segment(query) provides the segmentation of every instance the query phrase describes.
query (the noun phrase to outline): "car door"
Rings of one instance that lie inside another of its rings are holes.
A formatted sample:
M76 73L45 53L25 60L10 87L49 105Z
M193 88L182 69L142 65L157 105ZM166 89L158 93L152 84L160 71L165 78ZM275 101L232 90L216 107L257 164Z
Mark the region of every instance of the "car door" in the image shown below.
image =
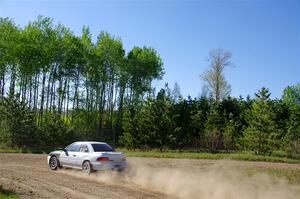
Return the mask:
M90 152L87 145L85 144L81 144L80 147L79 151L76 155L75 162L75 166L78 167L82 167L82 164L84 160L88 159Z
M75 161L76 161L77 153L78 153L80 148L80 144L78 143L74 143L65 148L65 151L62 152L60 156L60 161L63 166L76 166Z

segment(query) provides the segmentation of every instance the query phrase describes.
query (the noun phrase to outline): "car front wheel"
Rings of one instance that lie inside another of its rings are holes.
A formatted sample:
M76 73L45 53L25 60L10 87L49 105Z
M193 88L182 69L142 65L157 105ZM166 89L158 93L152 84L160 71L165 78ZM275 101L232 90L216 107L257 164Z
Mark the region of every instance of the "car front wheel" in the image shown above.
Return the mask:
M49 161L49 166L51 170L57 170L57 169L59 165L58 166L58 161L56 156L52 156Z

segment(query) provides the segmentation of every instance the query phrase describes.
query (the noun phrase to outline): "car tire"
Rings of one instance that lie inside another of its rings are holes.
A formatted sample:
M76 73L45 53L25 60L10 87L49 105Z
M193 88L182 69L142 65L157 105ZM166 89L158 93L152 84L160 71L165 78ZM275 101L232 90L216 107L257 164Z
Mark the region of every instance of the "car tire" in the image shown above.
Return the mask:
M92 166L89 161L85 161L84 163L83 161L82 168L83 173L87 174L88 176L91 172L92 174L93 168L92 170Z
M51 170L57 170L59 167L59 162L56 156L52 156L49 161L49 166Z

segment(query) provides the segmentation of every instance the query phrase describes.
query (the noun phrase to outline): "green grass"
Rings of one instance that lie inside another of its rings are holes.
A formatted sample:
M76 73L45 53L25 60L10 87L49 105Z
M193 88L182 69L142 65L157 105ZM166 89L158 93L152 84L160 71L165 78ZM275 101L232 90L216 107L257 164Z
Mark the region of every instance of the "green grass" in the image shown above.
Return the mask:
M152 151L130 150L122 149L118 149L118 150L126 153L126 156L131 157L145 157L166 158L175 158L196 159L210 159L215 160L222 159L235 160L256 161L274 162L289 163L300 163L300 159L294 159L286 157L269 156L257 155L248 152L248 153L207 153L185 152L176 152L172 151L166 152Z
M270 176L279 178L280 179L284 178L285 179L286 179L288 183L292 184L296 184L299 185L300 183L300 169L292 168L249 168L245 169L246 174L250 175L250 176L263 173L269 174Z
M188 152L170 151L162 152L162 153L157 150L146 151L138 150L129 150L122 148L116 150L120 151L125 152L128 157L145 157L164 158L168 158L191 159L210 159L215 160L222 159L233 160L256 161L272 162L291 163L300 163L300 157L290 158L287 154L283 152L275 152L271 155L257 155L253 153L249 152L245 152L223 153L206 153L202 152L198 153L194 152ZM37 149L23 148L13 149L0 147L0 153L33 153L44 154L57 149L45 149L35 148Z
M42 154L46 154L50 152L55 150L56 149L45 148L47 149L37 148L14 148L0 147L0 153L27 153Z
M0 199L18 199L19 197L17 196L11 191L4 189L2 185L0 185Z

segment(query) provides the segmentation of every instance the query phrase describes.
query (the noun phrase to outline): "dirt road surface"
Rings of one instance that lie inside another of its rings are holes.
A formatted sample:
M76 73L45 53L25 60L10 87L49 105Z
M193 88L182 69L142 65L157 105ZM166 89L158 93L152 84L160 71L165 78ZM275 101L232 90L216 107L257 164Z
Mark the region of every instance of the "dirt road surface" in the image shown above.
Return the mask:
M47 155L25 154L0 154L0 185L7 189L13 190L22 198L77 198L126 199L131 198L142 199L151 199L174 198L183 199L187 198L212 199L236 199L240 198L247 199L300 199L300 185L291 184L285 179L272 177L265 174L251 175L253 176L246 175L241 172L241 168L272 168L295 169L300 171L300 164L292 164L256 162L213 160L160 159L152 158L127 158L130 168L126 171L122 173L114 172L97 172L89 176L85 175L78 170L70 169L62 169L58 171L51 171L46 162Z

